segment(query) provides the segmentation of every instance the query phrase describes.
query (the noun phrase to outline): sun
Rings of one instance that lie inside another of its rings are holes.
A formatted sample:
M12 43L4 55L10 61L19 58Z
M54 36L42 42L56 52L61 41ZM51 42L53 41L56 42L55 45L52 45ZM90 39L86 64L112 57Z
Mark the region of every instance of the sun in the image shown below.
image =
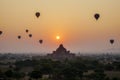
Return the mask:
M60 38L60 36L56 36L56 39L59 40Z

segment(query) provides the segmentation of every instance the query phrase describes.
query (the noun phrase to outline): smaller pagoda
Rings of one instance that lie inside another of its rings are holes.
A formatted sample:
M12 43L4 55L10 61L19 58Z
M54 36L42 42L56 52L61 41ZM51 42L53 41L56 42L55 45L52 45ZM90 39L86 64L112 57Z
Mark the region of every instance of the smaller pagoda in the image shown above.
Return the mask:
M75 56L75 54L71 53L69 53L71 52L66 50L68 49L64 48L63 44L60 44L58 48L57 47L56 51L52 51L54 52L46 55L48 56L46 57L59 60L66 59L73 59Z

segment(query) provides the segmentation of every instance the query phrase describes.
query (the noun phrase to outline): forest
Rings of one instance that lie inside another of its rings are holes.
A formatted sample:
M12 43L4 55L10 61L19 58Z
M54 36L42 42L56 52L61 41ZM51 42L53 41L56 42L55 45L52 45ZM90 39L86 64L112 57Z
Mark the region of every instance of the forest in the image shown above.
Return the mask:
M0 80L120 80L119 73L120 75L120 62L105 63L98 61L100 60L94 59L86 59L78 57L78 58L73 59L69 60L69 59L60 60L46 59L42 59L38 60L34 59L31 60L29 59L22 61L17 61L14 63L9 63L3 65L8 65L8 67L4 67L0 68Z

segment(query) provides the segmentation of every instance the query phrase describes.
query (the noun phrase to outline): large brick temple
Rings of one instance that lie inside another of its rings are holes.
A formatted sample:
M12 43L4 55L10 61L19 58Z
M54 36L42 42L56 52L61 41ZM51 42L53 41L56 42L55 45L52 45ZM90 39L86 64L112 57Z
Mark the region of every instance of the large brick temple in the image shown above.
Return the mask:
M57 47L56 51L52 51L54 52L52 53L47 54L47 57L50 58L59 60L64 59L72 59L76 56L74 55L76 54L70 53L71 52L66 50L68 49L64 48L63 44L60 44L58 48Z

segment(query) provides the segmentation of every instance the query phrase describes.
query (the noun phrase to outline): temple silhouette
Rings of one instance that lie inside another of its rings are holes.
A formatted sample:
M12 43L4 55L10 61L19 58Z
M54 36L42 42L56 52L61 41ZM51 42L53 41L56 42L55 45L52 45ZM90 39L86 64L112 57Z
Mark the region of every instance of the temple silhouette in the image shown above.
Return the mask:
M58 48L54 51L52 52L54 53L50 53L46 55L48 56L46 57L59 60L66 59L72 59L76 56L74 55L76 54L70 53L69 49L68 52L66 48L64 48L63 44L60 44Z

